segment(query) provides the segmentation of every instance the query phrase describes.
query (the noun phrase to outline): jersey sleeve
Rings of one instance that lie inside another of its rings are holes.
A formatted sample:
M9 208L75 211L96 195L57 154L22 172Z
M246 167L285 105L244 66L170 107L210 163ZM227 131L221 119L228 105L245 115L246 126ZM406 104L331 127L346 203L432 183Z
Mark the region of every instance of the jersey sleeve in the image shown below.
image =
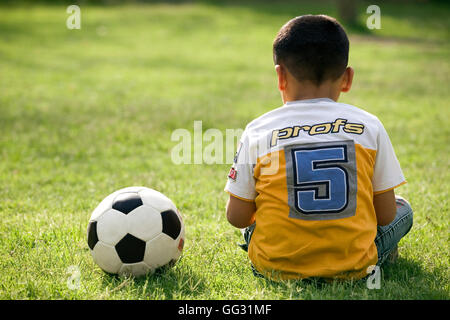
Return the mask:
M388 135L383 125L379 122L379 131L377 139L377 151L375 161L374 172L372 180L373 192L377 194L385 192L395 188L407 182L406 181L393 147Z
M254 201L257 194L255 189L254 166L254 157L249 137L247 130L245 130L241 137L234 160L233 164L228 175L228 180L224 190L237 198L247 201Z

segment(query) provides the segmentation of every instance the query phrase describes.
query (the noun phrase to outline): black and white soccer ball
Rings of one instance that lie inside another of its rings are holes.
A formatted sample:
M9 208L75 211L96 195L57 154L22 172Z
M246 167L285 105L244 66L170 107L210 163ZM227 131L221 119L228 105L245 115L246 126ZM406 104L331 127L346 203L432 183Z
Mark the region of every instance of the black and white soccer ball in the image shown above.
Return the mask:
M87 230L87 241L95 263L106 272L114 274L140 276L150 273L161 267L174 264L180 257L183 249L185 229L181 216L173 202L160 192L144 187L128 187L112 193L103 200L92 213Z

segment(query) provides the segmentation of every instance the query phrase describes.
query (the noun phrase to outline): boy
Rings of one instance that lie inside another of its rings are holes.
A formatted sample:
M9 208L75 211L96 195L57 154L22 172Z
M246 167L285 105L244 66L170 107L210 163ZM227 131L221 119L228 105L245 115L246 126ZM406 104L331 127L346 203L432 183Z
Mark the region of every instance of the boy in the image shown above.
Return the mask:
M293 18L281 28L273 43L273 53L279 88L284 105L265 114L248 124L241 138L234 164L230 171L225 189L230 195L227 207L227 219L234 227L246 228L244 237L254 272L273 279L297 279L314 277L340 279L359 279L367 276L369 267L383 262L396 253L398 242L412 227L412 209L405 200L395 196L393 189L406 182L386 131L378 118L356 107L336 102L341 92L348 92L351 88L354 72L348 64L349 43L345 31L335 19L322 15L307 15Z

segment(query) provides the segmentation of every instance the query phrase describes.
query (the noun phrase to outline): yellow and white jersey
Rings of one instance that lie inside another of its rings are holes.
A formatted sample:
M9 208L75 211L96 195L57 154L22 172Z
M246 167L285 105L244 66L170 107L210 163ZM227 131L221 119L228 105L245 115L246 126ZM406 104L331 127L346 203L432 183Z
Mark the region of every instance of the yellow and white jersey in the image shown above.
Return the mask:
M289 102L283 106L267 113L248 124L241 138L234 164L230 172L225 190L235 197L256 203L255 228L249 247L249 256L256 269L267 276L284 279L312 277L361 278L367 275L367 267L377 263L377 250L374 242L377 231L377 221L373 204L373 195L388 191L406 182L387 133L378 118L354 106L335 102L330 99L322 98Z

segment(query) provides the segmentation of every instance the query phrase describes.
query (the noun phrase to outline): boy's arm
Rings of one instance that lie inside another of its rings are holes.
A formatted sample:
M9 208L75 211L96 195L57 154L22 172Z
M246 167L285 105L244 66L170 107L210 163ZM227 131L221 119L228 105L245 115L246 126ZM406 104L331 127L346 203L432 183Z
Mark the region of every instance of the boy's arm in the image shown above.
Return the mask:
M254 222L255 218L256 206L254 201L246 201L242 200L230 195L226 208L227 219L229 223L238 228L244 228L250 226Z
M396 215L396 207L395 194L394 190L390 190L383 193L377 194L374 195L373 202L377 219L377 224L381 226L387 225L393 221Z
M233 165L228 176L228 180L224 190L230 194L226 209L227 220L231 223L230 224L238 228L244 228L251 225L255 220L256 205L254 201L257 195L255 185L256 181L255 181L253 169L256 162L256 156L254 155L255 149L251 148L247 129L242 134Z
M378 225L382 226L390 223L394 220L396 213L396 202L394 189L406 182L398 160L391 142L385 129L381 122L378 122L379 130L377 140L377 149L373 174L372 181L374 195L373 199Z

